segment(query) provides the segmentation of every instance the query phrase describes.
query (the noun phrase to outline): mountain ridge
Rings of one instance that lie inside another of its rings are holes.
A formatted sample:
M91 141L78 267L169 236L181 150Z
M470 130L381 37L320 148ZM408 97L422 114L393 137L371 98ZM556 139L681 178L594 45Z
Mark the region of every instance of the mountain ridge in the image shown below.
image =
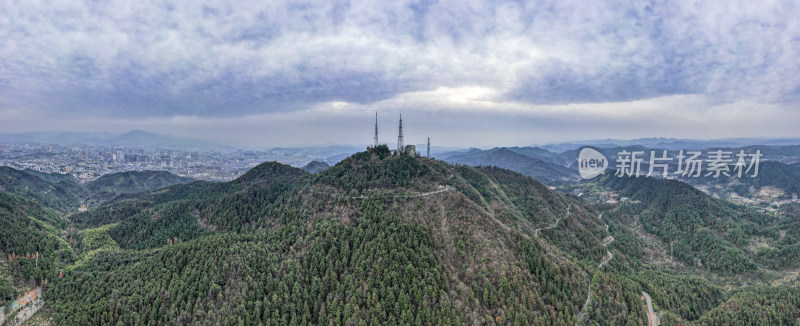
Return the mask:
M578 176L577 171L556 163L557 155L551 153L543 156L542 158L529 156L519 152L536 153L550 153L545 150L541 150L524 148L517 148L513 149L500 147L488 150L472 149L466 152L456 152L443 156L442 159L450 163L464 164L474 166L496 166L509 169L529 176L547 183L558 184L569 182L578 181Z
M620 204L592 205L576 195L558 193L531 177L499 167L459 165L407 155L393 155L385 145L354 154L317 175L277 162L264 162L229 183L197 181L130 195L78 213L68 215L60 229L75 257L53 263L64 271L43 276L52 281L47 293L55 324L134 325L144 318L155 324L433 324L442 325L485 324L646 324L646 306L639 294L647 290L665 324L693 323L714 324L722 320L723 301L735 304L786 297L786 291L774 286L741 297L709 281L736 279L757 284L772 281L780 270L794 268L798 234L791 219L764 214L715 199L680 181L649 178L617 178L608 175L582 185L632 198ZM676 258L672 265L658 264L652 257L659 246L674 241ZM800 316L790 310L780 308L779 321ZM749 242L764 238L769 248L751 248ZM500 154L521 155L506 148ZM29 264L31 259L21 258L18 264Z
M442 306L441 295L430 307L450 317L427 315L419 304L410 306L411 317L399 313L368 313L369 319L382 321L432 318L440 323L482 322L499 317L526 323L540 321L573 323L586 295L589 265L596 266L606 253L602 244L605 231L590 208L554 192L537 181L513 172L491 168L458 167L439 161L403 156L390 156L376 152L360 152L317 175L276 163L266 163L239 179L226 183L211 184L199 182L167 188L161 192L115 203L115 211L127 211L122 207L145 200L147 204L113 220L95 221L93 225L117 223L108 233L124 248L146 248L130 242L126 234L143 234L137 229L142 225L184 225L179 228L146 229L148 234L174 232L155 242L137 239L153 245L165 240L184 248L209 240L233 236L228 230L267 229L269 233L296 232L293 257L311 266L328 264L309 261L321 251L309 251L302 248L315 248L329 241L340 242L343 238L326 238L325 234L346 232L373 239L364 244L354 237L343 247L360 253L363 245L399 241L401 233L414 239L424 239L417 249L435 257L432 272L445 278L432 284L448 295L450 304ZM315 303L309 318L318 322L323 310L328 319L332 309L339 310L329 298ZM567 227L562 231L545 232L537 236L533 229L559 220ZM541 300L506 301L513 297L524 298L526 293L541 293ZM549 306L562 312L556 316L532 314ZM197 233L185 231L197 229L200 221L218 231ZM570 245L571 239L579 239L593 249L587 251ZM73 215L73 221L85 223L95 212ZM382 266L405 258L399 257L383 262L375 256L371 264ZM573 257L591 251L591 264ZM373 232L388 232L378 240L367 235ZM414 273L407 273L409 285L418 282ZM370 274L348 274L347 270L340 271L359 280ZM337 298L340 294L333 290L322 297ZM571 294L553 292L559 287L569 290ZM362 301L356 301L361 310L369 307ZM401 291L398 296L408 295L416 302L415 296ZM288 180L281 186L270 185L281 180ZM573 278L557 276L560 270ZM468 293L478 294L475 303ZM238 215L227 215L226 211L238 211ZM381 302L389 297L378 293ZM484 277L474 272L486 270ZM337 276L335 282L348 282ZM252 201L254 195L265 200ZM70 274L70 278L88 274ZM74 300L59 295L60 300ZM517 307L506 311L505 305ZM502 286L505 281L515 286ZM290 180L278 176L294 176Z

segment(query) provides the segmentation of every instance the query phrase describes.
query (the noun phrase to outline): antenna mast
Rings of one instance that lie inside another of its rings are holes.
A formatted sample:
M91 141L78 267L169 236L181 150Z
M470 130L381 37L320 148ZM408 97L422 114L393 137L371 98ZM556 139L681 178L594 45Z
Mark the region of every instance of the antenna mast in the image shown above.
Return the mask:
M427 158L430 158L430 139L428 136L427 141Z
M375 128L374 133L374 147L377 147L378 145L378 121L377 110L376 112Z
M403 139L402 120L402 114L400 114L399 127L398 142L397 147L398 153L403 153L404 149Z

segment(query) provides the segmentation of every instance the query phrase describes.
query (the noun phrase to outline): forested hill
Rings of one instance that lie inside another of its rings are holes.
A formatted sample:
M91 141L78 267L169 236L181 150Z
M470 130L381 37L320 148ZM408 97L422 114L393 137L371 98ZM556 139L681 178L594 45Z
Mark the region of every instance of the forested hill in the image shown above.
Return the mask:
M316 174L322 172L326 170L331 167L327 163L319 161L312 161L305 165L302 169L309 173Z
M53 174L53 175L27 170L17 170L13 168L4 166L0 166L0 190L20 196L29 199L33 199L43 204L53 208L65 211L74 209L78 207L81 199L88 195L87 191L75 180L70 176Z
M794 283L790 271L799 267L790 258L797 246L797 219L753 212L713 199L683 183L670 180L602 178L596 186L641 200L639 204L593 206L575 196L558 194L532 178L497 167L474 167L403 155L392 155L385 145L347 158L317 175L273 161L261 164L234 181L219 183L198 181L131 196L65 218L25 209L37 204L12 197L11 213L0 216L23 229L40 224L46 234L56 234L52 265L33 277L44 284L53 324L62 325L524 325L645 325L648 317L642 291L650 292L664 325L701 324L767 325L800 317L792 305L797 292L790 286L733 290L740 286L719 285L731 279L760 286L770 282ZM674 243L677 262L661 263L652 258L668 243ZM759 318L757 310L734 308L759 302L771 315ZM739 324L724 315L729 310L744 319ZM18 268L30 260L18 259L10 267ZM768 247L751 244L764 238ZM800 210L787 208L786 217ZM48 242L35 245L47 249Z
M740 178L735 172L731 176L720 175L719 177L705 176L698 178L686 178L685 181L696 185L710 185L713 187L709 187L712 191L717 190L712 186L717 186L724 190L728 190L736 193L742 196L756 196L763 187L772 187L783 192L783 198L790 199L795 195L800 195L800 166L786 164L774 161L764 161L760 163L757 177L751 177L752 171ZM736 171L734 164L728 167L731 172Z
M713 198L685 183L675 180L669 180L646 177L619 177L610 175L603 177L601 183L632 199L641 200L642 204L635 208L639 216L638 220L646 231L659 237L662 242L672 244L674 257L688 265L702 265L714 272L729 274L736 274L755 271L757 267L753 257L747 255L744 249L748 244L749 238L764 231L764 226L776 223L775 217Z
M268 162L255 167L235 180L223 183L200 181L168 187L155 192L144 194L131 199L125 199L85 212L70 215L71 221L78 227L97 227L112 223L116 226L110 230L122 247L139 248L161 247L167 240L177 236L181 241L206 235L214 231L246 230L256 226L262 227L269 221L268 214L278 214L279 210L277 199L287 195L301 184L301 179L309 174L302 170L274 162Z
M58 324L134 324L145 319L155 325L207 323L256 325L355 324L417 324L450 325L500 323L572 325L577 321L599 263L606 253L601 240L608 235L593 208L556 193L531 178L499 168L456 167L443 162L406 156L390 156L387 148L358 153L316 176L278 163L264 163L238 179L227 183L198 182L176 186L70 217L81 228L103 229L115 249L96 252L91 261L69 271L51 288ZM645 311L633 287L629 297L608 299L620 307L619 319L642 325ZM612 286L611 280L595 282L599 286Z
M85 188L90 194L87 199L90 203L101 203L113 199L119 195L146 192L151 191L173 185L187 183L195 181L193 178L181 177L165 171L158 171L144 170L142 171L129 171L104 175L97 179L85 184Z
M798 204L783 205L779 212L766 212L758 208L738 205L714 198L680 181L645 177L633 178L607 175L596 181L601 188L616 192L620 198L628 197L618 204L602 204L603 220L608 223L615 240L617 267L628 278L638 281L652 296L663 325L791 325L800 321L797 299L800 264L800 223L797 219Z
M569 168L561 164L561 160L554 154L538 148L513 148L496 148L488 150L473 149L466 152L455 152L446 154L444 160L450 163L457 164L464 164L474 166L495 166L518 172L549 184L562 184L577 181L578 177L577 171Z
M0 191L8 192L29 199L33 199L46 206L65 212L73 211L83 204L94 206L115 198L119 195L151 191L171 185L186 183L194 181L190 178L181 177L164 171L132 171L108 174L85 184L80 184L73 176L68 174L44 173L31 170L17 170L10 167L0 166Z
M58 263L71 261L73 254L71 249L65 240L61 238L58 229L63 229L66 224L56 211L47 208L32 200L22 198L6 192L0 192L0 260L3 264L0 269L0 307L8 301L15 298L19 292L7 279L17 279L24 280L33 279L40 280L53 279L55 270Z

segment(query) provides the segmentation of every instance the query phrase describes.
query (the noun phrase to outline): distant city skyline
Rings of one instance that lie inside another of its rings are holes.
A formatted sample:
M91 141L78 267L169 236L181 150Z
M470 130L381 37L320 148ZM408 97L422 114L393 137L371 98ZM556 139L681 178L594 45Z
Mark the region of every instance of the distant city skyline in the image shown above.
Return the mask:
M102 132L80 132L59 130L61 131L39 131L19 133L0 133L0 149L5 145L20 145L41 146L51 145L72 147L81 146L134 149L140 148L206 152L257 151L265 151L285 149L293 149L298 150L307 149L313 152L354 152L364 150L365 146L375 146L374 134L370 143L342 143L330 142L318 144L288 146L247 147L195 138L179 137L174 135L150 132L143 130L134 130L120 133ZM664 137L644 137L629 139L608 138L602 139L582 139L571 141L565 141L519 144L494 143L488 146L453 146L432 144L432 148L437 151L463 150L471 148L488 149L502 147L542 147L556 153L585 146L615 147L636 145L664 149L688 149L718 147L737 147L754 145L775 146L800 145L800 137L785 137L781 138L759 137L752 138L744 137L701 139ZM391 148L395 148L398 140L394 138L388 142L379 139L378 143L387 145ZM407 145L430 145L430 138L426 137L425 142L416 142ZM398 130L395 131L386 137L396 137Z
M470 2L317 2L298 7L290 2L201 2L180 0L161 3L68 0L54 4L21 1L2 4L0 25L0 133L58 130L115 133L137 130L201 139L244 148L298 147L331 144L372 144L375 110L383 131L396 130L398 114L403 113L406 144L424 144L428 136L435 146L464 147L518 146L590 139L660 137L703 139L746 137L779 138L800 136L796 124L800 117L800 5L792 1L666 2L575 2L565 1L513 2L478 1ZM397 136L384 133L383 142Z

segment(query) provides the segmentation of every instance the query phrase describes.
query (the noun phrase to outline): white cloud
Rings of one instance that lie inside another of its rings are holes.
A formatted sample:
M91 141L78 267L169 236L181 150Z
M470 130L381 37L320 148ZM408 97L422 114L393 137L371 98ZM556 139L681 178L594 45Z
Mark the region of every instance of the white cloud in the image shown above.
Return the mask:
M790 1L755 2L733 1L721 3L678 1L593 2L575 1L496 2L492 1L383 1L237 2L177 0L157 3L129 1L0 1L0 117L14 116L31 124L0 122L15 129L35 129L69 120L87 128L105 123L144 124L134 128L181 126L188 135L205 124L284 119L320 112L351 118L369 110L416 112L431 117L458 111L474 127L508 124L507 130L529 135L523 122L536 126L539 118L563 130L570 122L603 121L612 126L607 131L618 132L622 121L649 126L662 126L665 133L686 123L696 129L714 114L734 121L755 107L788 120L800 93L800 19L800 6ZM626 133L660 130L626 126ZM294 130L307 131L318 127L301 125ZM18 111L41 120L20 118ZM769 116L754 119L767 125ZM722 126L718 134L730 134Z
M634 138L646 136L658 136L684 138L757 137L796 137L795 121L800 120L800 112L775 104L740 102L718 105L709 102L701 95L678 95L622 102L539 105L521 102L495 102L490 100L499 93L492 89L477 87L463 87L404 93L389 99L369 104L334 101L317 104L302 110L264 113L231 117L205 117L178 115L167 118L75 118L41 122L41 117L29 117L18 111L0 124L0 128L11 132L26 131L25 126L36 123L38 129L57 130L66 125L85 130L115 132L147 126L150 131L188 136L252 148L279 146L318 145L334 143L359 145L371 142L374 111L379 112L381 140L390 144L395 141L398 115L404 114L406 142L421 143L429 136L439 145L468 146L530 145L556 141L610 138Z

